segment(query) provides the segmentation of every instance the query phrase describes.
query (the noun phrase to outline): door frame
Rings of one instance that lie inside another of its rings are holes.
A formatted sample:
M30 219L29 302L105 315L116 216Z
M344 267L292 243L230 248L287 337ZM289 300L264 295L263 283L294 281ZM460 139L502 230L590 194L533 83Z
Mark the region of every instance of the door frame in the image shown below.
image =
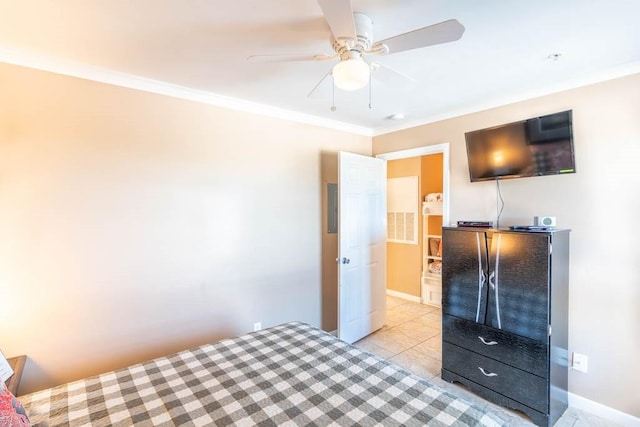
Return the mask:
M375 157L388 161L393 160L410 158L442 153L443 157L443 206L442 225L445 226L449 224L450 206L450 143L443 143L397 151L377 154ZM424 295L422 295L422 290L423 286L420 286L420 300L424 301Z

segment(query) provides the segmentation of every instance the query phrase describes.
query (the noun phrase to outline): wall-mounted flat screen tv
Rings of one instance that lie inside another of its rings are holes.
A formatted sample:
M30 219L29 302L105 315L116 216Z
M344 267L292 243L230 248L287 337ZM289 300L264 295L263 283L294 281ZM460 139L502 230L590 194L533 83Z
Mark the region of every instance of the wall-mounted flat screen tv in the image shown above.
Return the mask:
M570 173L575 173L575 164L572 125L572 110L561 112L503 125L465 133L470 178L472 182Z

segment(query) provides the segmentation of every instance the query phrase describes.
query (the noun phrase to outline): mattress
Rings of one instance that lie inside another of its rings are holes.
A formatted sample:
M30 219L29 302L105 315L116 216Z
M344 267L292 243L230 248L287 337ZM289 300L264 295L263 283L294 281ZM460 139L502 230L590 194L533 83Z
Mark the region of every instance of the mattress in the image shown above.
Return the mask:
M118 370L19 397L33 425L50 426L206 426L210 425L277 426L425 425L440 426L498 426L507 425L499 417L452 395L432 384L384 360L305 323L292 322L216 343L206 345Z

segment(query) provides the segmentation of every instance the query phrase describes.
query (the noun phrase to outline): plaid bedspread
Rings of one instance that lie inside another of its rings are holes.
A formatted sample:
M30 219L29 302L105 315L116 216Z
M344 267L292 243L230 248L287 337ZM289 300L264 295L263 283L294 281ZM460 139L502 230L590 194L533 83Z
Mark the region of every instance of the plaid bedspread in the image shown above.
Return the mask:
M300 322L293 322L197 348L20 397L34 425L67 426L178 426L236 425L245 426L352 426L395 425L466 426L498 426L505 425L498 417L453 396L422 379L365 351L346 343L327 333Z

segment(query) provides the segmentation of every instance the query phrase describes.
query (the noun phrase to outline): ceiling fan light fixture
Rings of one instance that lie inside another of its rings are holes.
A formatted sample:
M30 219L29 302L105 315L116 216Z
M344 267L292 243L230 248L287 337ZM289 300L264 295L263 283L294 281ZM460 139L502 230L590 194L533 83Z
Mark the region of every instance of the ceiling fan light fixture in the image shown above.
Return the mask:
M369 81L370 73L370 66L361 58L353 58L351 59L343 60L334 66L332 72L334 83L337 88L347 91L353 91L365 87Z

